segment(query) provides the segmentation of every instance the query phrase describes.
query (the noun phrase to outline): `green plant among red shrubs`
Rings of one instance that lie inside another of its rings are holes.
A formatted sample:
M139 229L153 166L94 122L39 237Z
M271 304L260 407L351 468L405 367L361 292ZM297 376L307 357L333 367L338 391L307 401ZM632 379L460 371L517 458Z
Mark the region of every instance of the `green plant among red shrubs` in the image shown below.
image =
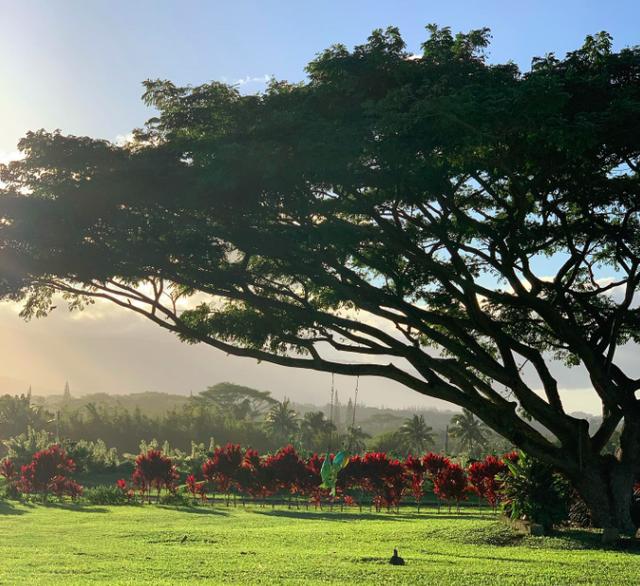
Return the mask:
M158 499L162 490L165 489L173 493L176 488L176 481L179 477L175 467L170 458L166 456L159 450L151 449L145 453L138 455L135 461L135 468L132 477L132 482L138 489L142 497L146 496L148 501L150 501L151 490L155 488Z
M133 501L135 496L135 492L133 488L129 487L125 479L118 479L115 484L122 494L129 502Z

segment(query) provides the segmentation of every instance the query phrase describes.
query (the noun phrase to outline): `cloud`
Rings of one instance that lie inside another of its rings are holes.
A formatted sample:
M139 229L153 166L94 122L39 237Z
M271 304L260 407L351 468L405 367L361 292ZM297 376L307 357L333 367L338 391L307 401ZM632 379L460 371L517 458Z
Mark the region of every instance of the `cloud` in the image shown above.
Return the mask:
M259 76L250 76L248 75L242 78L238 78L230 81L227 77L222 77L221 80L224 83L228 83L229 85L241 87L254 84L261 85L266 85L274 77L271 75L266 74Z
M6 164L12 161L19 160L24 158L24 154L19 151L15 150L13 151L0 151L0 164Z
M116 135L116 136L113 142L116 146L123 147L134 141L134 136L133 132L128 132L130 133Z

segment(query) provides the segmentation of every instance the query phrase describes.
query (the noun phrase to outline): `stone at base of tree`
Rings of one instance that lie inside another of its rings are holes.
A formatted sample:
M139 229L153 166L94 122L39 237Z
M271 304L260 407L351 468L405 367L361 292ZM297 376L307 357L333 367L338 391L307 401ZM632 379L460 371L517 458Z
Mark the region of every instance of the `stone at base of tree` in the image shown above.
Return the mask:
M617 528L613 527L603 528L602 541L603 545L613 545L617 543L619 539L619 533Z
M532 536L536 536L540 537L545 535L545 531L543 525L535 523L531 523L529 527L529 534Z

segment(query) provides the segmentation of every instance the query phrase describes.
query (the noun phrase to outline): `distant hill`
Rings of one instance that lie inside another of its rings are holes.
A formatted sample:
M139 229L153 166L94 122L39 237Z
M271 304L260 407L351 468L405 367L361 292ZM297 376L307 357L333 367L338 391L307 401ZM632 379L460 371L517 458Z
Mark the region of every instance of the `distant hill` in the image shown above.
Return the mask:
M83 408L89 403L110 408L118 408L133 411L137 409L149 416L158 416L183 405L189 400L189 396L156 392L142 392L138 393L120 395L104 393L96 393L84 395L77 397L72 396L66 402L62 394L34 397L34 402L44 406L48 411L54 411L64 407L74 410Z

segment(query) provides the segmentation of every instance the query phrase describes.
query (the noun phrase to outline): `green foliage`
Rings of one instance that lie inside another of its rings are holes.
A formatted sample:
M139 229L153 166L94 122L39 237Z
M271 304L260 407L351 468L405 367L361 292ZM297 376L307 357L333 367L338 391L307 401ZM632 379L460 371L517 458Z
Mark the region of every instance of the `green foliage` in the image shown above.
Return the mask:
M480 451L486 444L489 433L489 429L467 409L463 409L462 414L454 415L451 420L451 424L449 428L450 435L458 440L460 448L476 458L479 455Z
M265 420L265 426L269 434L278 442L282 444L292 441L296 434L299 428L298 419L295 410L291 408L291 402L286 398L283 402L278 402L270 408Z
M523 73L513 62L493 63L485 58L490 36L485 28L458 34L430 24L420 55L409 52L397 28L378 29L353 49L335 44L309 63L305 82L274 81L262 95L246 95L220 81L185 87L166 80L147 80L143 99L156 114L126 145L44 131L30 132L18 145L25 158L0 166L0 297L23 301L25 318L49 314L61 297L76 311L100 297L141 314L188 342L206 344L224 352L283 365L348 375L379 376L464 408L523 449L576 476L581 466L574 445L580 425L564 409L551 363L554 358L581 368L593 383L606 415L599 432L584 436L583 447L594 467L615 427L623 420L639 426L635 395L640 383L619 364L619 346L640 339L640 317L634 304L640 285L640 47L613 50L609 34L589 35L582 46L560 58L548 53ZM227 434L253 439L242 419L220 425L220 412L194 402L164 418L167 439L177 445L171 433L188 416L194 423L182 446L219 426ZM266 429L272 441L294 440L298 428L289 406L272 406ZM484 431L459 424L459 440L471 454L483 443ZM138 437L153 437L149 418L123 413L120 419L139 424ZM103 413L87 406L86 427L103 425ZM625 451L636 469L640 444ZM553 443L537 431L542 426L560 441ZM521 377L525 363L535 376ZM241 400L232 408L247 411Z
M108 448L106 444L103 440L99 439L94 441L81 440L77 442L71 442L67 441L61 442L67 453L74 461L78 472L104 472L113 470L120 464L116 448Z
M178 491L174 492L162 493L159 499L159 504L164 505L170 505L178 507L192 507L194 504L193 498L184 492L179 492Z
M28 464L32 459L35 453L39 451L44 450L54 443L54 438L52 434L44 430L36 430L32 428L28 428L26 432L2 441L7 451L7 457L14 462L18 469L23 465Z
M543 526L548 529L567 519L569 502L569 484L548 465L520 451L517 461L506 461L509 471L502 479L503 485L501 490L505 509L512 519L525 519Z
M394 457L403 457L408 453L409 449L407 445L405 437L397 431L385 432L372 438L368 445L368 449L375 452L384 452Z
M408 448L416 454L421 454L434 444L434 436L432 428L425 423L424 416L416 414L405 421L399 431L405 440Z
M45 409L33 403L30 393L26 394L12 396L7 394L0 397L0 439L16 436L27 432L29 428L41 429L47 426L50 422L52 415Z
M269 391L262 391L226 382L209 387L195 398L195 402L214 407L224 416L237 420L253 420L264 415L267 410L278 402L271 396Z
M363 430L361 426L353 426L348 426L346 434L343 436L342 441L344 448L348 454L353 455L363 452L366 448L367 440L371 438L371 436Z
M299 425L299 434L301 446L306 450L312 452L321 452L329 448L335 435L337 430L335 425L327 419L322 411L311 411L304 414Z
M117 505L128 504L129 500L124 492L114 485L101 485L84 489L82 499L86 503L94 505Z

